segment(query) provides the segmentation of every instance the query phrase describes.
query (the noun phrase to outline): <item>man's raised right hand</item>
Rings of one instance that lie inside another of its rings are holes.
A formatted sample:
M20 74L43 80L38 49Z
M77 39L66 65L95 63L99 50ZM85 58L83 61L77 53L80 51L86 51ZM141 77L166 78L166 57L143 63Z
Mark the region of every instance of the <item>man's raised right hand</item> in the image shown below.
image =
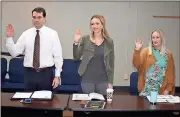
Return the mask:
M13 24L8 24L6 27L6 36L9 37L13 37L15 33L14 34L14 29L12 25Z

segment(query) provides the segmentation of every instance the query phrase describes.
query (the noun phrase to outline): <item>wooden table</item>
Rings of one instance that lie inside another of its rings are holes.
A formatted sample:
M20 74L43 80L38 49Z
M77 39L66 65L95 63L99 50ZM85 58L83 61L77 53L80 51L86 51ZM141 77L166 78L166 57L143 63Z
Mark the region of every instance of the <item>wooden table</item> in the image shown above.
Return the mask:
M33 117L40 116L58 116L58 117L62 116L62 111L67 108L67 107L69 96L68 94L56 94L54 95L52 100L50 101L32 101L32 103L30 104L24 104L19 101L21 100L10 100L14 93L1 93L1 99L2 115L3 117L6 116L11 117L8 115L15 116L20 116L24 117L31 116L35 116Z
M148 100L138 96L126 95L114 95L113 97L113 101L111 104L107 103L106 104L104 109L86 109L82 107L84 106L80 104L80 101L72 101L72 94L70 97L68 108L74 112L74 116L78 116L83 115L83 116L92 114L93 115L95 116L96 115L102 116L107 115L112 116L112 113L116 113L116 115L131 116L153 116L157 115L158 116L166 116L173 115L173 112L180 112L180 104L159 103L158 103L154 106L150 104Z

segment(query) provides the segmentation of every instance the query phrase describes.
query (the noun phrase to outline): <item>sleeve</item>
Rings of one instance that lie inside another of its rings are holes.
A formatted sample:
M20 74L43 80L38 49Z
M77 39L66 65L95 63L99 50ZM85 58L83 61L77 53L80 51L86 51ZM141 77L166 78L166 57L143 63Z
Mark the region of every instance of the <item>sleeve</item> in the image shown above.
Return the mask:
M168 78L167 83L166 90L169 90L167 91L172 92L174 90L175 84L175 68L173 55L170 53L169 56L168 64L167 69L166 73L167 72L166 76L167 74L167 80Z
M84 47L84 43L85 37L84 35L80 40L79 44L77 45L73 44L73 56L75 60L79 60L83 54Z
M19 38L16 44L14 42L12 37L7 38L6 41L6 47L8 51L11 55L13 57L15 57L21 54L23 54L23 53L25 49L25 40L26 42L25 37L25 33L22 33L22 34Z
M108 79L109 81L108 82L112 84L113 84L114 76L114 63L115 59L114 50L114 44L112 39L112 52L109 54L111 54L110 57L110 68L111 68Z
M133 58L132 63L133 61L133 65L138 71L142 68L140 67L143 67L143 65L146 61L147 57L147 48L143 48L145 49L139 50L134 49Z
M54 36L54 37L53 41L54 39L53 46L53 54L55 65L55 75L56 77L60 77L60 75L62 71L63 62L62 53L62 49L60 40L57 32L55 32L53 36Z
M138 73L139 76L144 73L145 67L147 66L145 66L147 58L147 54L148 54L147 48L145 48L141 50L134 50L133 59L133 66L137 69ZM140 93L143 89L144 85L144 78L142 77L138 77L138 90Z

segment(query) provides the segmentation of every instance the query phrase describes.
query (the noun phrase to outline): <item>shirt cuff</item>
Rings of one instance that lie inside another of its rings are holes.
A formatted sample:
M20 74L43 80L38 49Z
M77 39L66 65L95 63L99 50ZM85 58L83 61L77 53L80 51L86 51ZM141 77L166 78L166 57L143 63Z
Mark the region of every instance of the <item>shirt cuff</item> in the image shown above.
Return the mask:
M60 77L61 75L60 76L61 72L60 69L55 69L55 77Z
M13 43L13 38L11 37L7 37L6 39L6 43Z
M141 49L138 49L134 48L134 50L139 52Z

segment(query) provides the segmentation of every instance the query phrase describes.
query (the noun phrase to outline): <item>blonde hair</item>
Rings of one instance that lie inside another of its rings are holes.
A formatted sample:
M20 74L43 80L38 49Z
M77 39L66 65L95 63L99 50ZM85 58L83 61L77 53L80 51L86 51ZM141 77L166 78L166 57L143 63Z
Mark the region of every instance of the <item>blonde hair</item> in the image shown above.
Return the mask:
M96 18L100 20L100 21L103 26L102 30L102 34L103 38L107 39L108 37L109 39L109 35L106 28L105 20L104 16L100 15L93 15L91 18L90 22L90 26L91 28L91 23L92 19ZM94 33L91 29L91 33L90 38L93 39L94 37Z
M161 42L161 47L160 52L163 57L166 52L165 41L165 39L164 34L162 30L158 29L154 30L151 34L151 38L149 42L149 55L153 54L152 53L152 45L153 47L152 42L152 36L154 32L156 32L160 34Z

